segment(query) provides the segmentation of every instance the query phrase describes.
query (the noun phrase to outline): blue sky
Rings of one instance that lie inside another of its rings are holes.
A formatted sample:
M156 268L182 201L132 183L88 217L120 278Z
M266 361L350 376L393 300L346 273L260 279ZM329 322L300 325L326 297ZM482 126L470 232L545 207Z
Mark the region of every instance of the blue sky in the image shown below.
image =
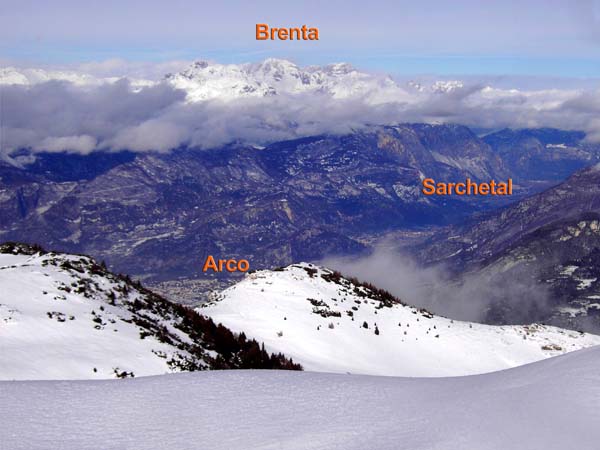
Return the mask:
M138 61L163 61L177 59L212 59L222 62L240 62L260 60L272 56L289 58L301 64L319 64L340 61L350 62L361 68L400 74L491 74L599 78L600 74L600 1L422 1L416 2L367 0L359 1L225 1L217 2L189 1L115 1L93 2L58 0L53 2L0 0L0 60L5 63L58 64L98 61L116 58ZM303 24L319 27L321 39L317 42L267 42L254 40L254 26L259 21L275 26L298 26Z

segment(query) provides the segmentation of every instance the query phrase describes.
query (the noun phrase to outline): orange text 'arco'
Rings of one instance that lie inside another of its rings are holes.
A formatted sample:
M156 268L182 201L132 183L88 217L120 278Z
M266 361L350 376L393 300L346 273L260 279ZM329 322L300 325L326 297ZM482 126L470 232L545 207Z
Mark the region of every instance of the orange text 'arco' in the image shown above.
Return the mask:
M210 254L206 259L203 266L203 272L213 271L214 272L221 272L225 271L230 272L247 272L249 269L249 262L244 259L239 260L231 259L221 259L217 260Z

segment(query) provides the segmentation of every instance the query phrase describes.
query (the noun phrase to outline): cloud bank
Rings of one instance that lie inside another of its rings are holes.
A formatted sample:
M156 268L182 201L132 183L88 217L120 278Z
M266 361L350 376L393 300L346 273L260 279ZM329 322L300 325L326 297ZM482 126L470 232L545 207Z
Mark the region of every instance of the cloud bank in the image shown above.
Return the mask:
M522 270L517 274L511 274L480 272L463 275L460 279L450 278L450 271L442 266L423 267L417 264L411 257L379 246L371 255L359 258L335 257L326 258L320 264L338 270L346 275L353 276L387 290L410 305L423 307L437 314L455 319L478 322L487 322L496 314L499 307L512 309L510 317L517 323L530 323L533 314L537 318L542 312L550 310L548 287L536 281L536 269Z
M425 86L414 83L401 84L345 68L341 75L332 69L312 75L318 88L307 90L289 89L281 82L271 89L264 77L248 88L234 80L223 85L222 90L236 88L236 92L220 92L212 80L200 79L196 81L196 91L210 85L210 95L200 101L190 101L190 91L165 79L157 82L121 79L93 79L75 74L45 78L36 72L37 82L5 82L0 85L0 154L5 156L19 150L88 153L95 150L168 151L182 146L210 148L237 141L260 145L279 140L323 133L342 133L373 124L393 124L405 122L458 123L473 127L491 129L503 128L552 127L586 131L589 141L600 142L600 89L549 89L531 90L500 88L474 82L440 82ZM252 93L255 85L274 95L245 95L244 89ZM202 66L202 70L208 73L214 68ZM306 83L301 72L298 83ZM226 75L236 71L227 66ZM277 66L272 75L277 80Z

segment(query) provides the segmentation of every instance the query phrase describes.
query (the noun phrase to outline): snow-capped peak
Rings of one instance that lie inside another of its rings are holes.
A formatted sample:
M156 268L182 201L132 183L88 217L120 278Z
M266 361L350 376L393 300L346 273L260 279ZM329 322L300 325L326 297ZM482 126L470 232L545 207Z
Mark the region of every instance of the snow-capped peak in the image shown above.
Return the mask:
M339 273L309 264L298 264L274 271L260 271L249 275L242 281L221 293L216 299L198 310L238 332L243 332L264 342L270 351L283 352L302 364L308 370L379 375L412 376L452 376L490 372L520 365L600 343L600 336L591 335L538 324L522 326L493 326L457 321L434 315L424 310L406 305L389 294L370 285L342 277Z
M464 86L463 82L458 80L447 80L443 81L437 81L433 84L431 88L433 92L447 93L463 88Z
M261 97L312 92L324 93L336 98L343 98L359 94L373 94L382 89L400 89L390 77L382 77L358 71L347 63L338 63L325 66L311 66L302 68L292 62L283 59L269 58L259 63L233 64L222 64L199 61L193 63L184 71L166 76L165 80L177 88L185 90L188 95L188 101L194 102L216 98L230 100L242 97Z
M334 75L346 75L353 72L358 72L351 64L345 63L333 63L335 64L330 64L325 67L324 71L329 74Z

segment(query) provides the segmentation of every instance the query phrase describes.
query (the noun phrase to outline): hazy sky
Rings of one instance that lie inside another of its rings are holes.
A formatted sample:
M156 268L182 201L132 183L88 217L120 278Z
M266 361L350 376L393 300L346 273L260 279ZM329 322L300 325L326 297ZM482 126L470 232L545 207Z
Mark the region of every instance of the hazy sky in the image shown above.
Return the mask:
M302 64L348 61L361 68L397 73L541 75L596 78L600 76L600 1L412 1L276 1L117 1L89 2L79 0L35 1L0 0L0 59L3 63L56 64L114 59L161 61L180 59L212 59L222 62L256 61L271 56L289 58ZM303 24L319 27L321 40L317 42L267 42L254 40L254 28L257 21L276 26L299 26Z

